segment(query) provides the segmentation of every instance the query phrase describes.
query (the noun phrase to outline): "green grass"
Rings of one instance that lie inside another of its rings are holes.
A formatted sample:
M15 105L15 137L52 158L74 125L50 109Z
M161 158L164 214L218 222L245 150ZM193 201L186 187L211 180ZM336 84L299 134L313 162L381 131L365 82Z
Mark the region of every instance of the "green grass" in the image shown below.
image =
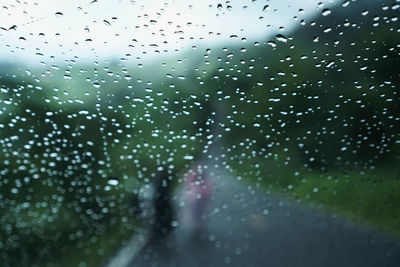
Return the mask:
M91 237L89 236L82 241L80 241L80 245L76 247L69 247L68 253L59 259L55 259L56 264L49 266L79 266L83 267L96 266L102 266L110 256L111 256L121 247L122 241L130 238L134 233L134 229L131 229L130 233L127 229L123 229L123 227L117 225L114 227L110 227L104 234Z
M400 238L400 170L395 163L385 163L368 170L360 168L334 169L323 171L319 171L297 166L275 164L276 161L271 160L264 165L258 164L243 164L236 168L237 175L242 177L247 182L252 184L256 183L260 187L273 192L286 195L325 211L366 225ZM257 161L262 162L264 158Z

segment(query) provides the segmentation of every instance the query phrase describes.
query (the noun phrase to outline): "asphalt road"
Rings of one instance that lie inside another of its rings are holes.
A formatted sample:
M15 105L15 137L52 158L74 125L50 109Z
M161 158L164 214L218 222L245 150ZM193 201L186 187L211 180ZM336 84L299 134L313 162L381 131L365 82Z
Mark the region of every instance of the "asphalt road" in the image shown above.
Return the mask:
M236 181L225 173L214 168L212 178L216 190L205 215L204 226L204 231L200 233L194 233L184 229L180 223L169 236L143 248L133 257L127 261L127 266L183 266L187 267L204 266L336 266L400 266L400 242L370 229L331 215L322 213L288 199L261 191L252 189ZM177 210L181 210L177 200ZM124 250L129 252L129 247Z

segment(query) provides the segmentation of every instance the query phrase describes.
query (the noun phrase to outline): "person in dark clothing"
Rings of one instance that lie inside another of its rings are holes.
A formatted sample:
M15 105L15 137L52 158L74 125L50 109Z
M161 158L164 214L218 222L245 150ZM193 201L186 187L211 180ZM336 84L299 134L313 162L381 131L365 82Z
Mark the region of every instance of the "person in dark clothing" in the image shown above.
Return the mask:
M171 201L172 189L172 182L171 175L166 167L163 167L161 171L158 172L154 180L154 196L153 200L154 212L154 218L152 227L151 231L152 239L159 239L164 237L170 233L172 229L172 222L174 218L174 212Z

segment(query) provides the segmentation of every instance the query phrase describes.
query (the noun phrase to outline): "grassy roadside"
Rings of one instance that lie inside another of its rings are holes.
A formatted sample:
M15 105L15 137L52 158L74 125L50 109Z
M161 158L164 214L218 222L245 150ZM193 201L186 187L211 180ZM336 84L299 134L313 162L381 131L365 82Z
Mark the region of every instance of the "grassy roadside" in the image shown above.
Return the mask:
M299 167L274 164L273 160L260 159L254 164L242 164L235 168L237 176L241 178L246 182L276 193L291 197L325 211L364 224L369 225L376 229L386 232L400 239L400 171L395 162L382 164L371 169L352 168L328 170L323 172ZM265 166L259 163L265 161Z
M137 222L131 220L122 224L117 224L107 229L103 234L84 237L76 246L70 246L68 252L58 259L55 259L56 264L53 266L78 266L82 267L95 266L104 266L106 260L116 252L120 248L123 241L129 239L135 232L135 226L137 226ZM45 265L49 267L53 265Z

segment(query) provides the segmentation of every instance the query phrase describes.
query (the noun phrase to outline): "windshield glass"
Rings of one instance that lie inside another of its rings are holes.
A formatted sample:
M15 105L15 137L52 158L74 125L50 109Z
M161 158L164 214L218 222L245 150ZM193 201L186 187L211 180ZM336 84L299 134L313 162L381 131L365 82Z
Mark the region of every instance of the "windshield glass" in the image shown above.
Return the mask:
M179 1L138 0L32 1L7 0L0 3L0 264L6 266L379 266L398 266L400 262L400 167L400 85L399 0L321 0L293 1L285 0Z

